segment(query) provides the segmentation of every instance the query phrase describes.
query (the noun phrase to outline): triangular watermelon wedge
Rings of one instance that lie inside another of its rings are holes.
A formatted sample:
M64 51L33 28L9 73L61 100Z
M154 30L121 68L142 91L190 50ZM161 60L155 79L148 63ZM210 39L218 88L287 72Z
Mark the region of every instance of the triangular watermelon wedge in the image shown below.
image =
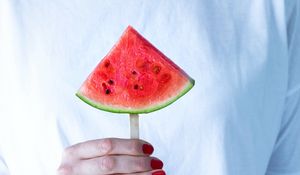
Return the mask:
M172 103L189 91L194 85L194 80L190 77L181 69L161 52L157 49L134 29L129 25L120 39L110 51L96 67L83 84L76 94L81 99L88 104L96 108L110 112L135 114L142 113L147 113L155 111L165 107Z

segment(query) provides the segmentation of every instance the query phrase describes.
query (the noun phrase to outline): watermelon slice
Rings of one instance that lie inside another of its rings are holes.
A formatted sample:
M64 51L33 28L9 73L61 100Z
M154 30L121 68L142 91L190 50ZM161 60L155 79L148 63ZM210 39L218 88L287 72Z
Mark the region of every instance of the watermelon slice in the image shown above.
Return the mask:
M172 103L189 91L194 86L194 80L190 77L181 69L135 30L129 25L120 39L110 51L96 67L83 84L76 94L81 99L88 104L96 108L110 112L135 114L152 112L160 109Z

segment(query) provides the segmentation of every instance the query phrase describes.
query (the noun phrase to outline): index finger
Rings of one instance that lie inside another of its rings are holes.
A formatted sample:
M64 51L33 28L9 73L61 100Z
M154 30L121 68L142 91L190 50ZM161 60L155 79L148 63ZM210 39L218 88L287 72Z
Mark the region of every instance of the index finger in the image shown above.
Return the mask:
M104 138L106 139L102 139L92 140L76 144L65 149L65 156L70 156L68 157L83 159L87 159L104 156L105 155L123 155L144 156L148 156L152 154L154 150L153 146L149 143L145 141L137 139L131 139L109 138Z

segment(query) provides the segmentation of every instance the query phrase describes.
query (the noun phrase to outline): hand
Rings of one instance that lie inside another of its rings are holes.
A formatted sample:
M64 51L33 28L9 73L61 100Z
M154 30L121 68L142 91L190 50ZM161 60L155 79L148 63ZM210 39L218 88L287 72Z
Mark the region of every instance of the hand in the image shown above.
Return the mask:
M115 175L119 174L126 175L165 175L164 171L162 170L163 164L159 159L150 156L154 150L152 146L148 143L144 141L136 139L128 139L108 138L104 138L106 139L93 140L73 145L65 149L62 159L62 163L58 169L58 175Z

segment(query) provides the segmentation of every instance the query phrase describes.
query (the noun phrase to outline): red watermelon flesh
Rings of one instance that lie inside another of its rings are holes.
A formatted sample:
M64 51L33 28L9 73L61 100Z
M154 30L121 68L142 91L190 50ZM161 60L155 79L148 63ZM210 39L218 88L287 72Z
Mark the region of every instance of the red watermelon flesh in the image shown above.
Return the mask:
M129 25L120 39L110 51L96 67L83 84L76 94L78 97L90 105L99 109L111 112L122 113L148 113L162 108L172 103L189 91L194 86L194 80L190 77L181 69L161 52L157 49L134 29Z

